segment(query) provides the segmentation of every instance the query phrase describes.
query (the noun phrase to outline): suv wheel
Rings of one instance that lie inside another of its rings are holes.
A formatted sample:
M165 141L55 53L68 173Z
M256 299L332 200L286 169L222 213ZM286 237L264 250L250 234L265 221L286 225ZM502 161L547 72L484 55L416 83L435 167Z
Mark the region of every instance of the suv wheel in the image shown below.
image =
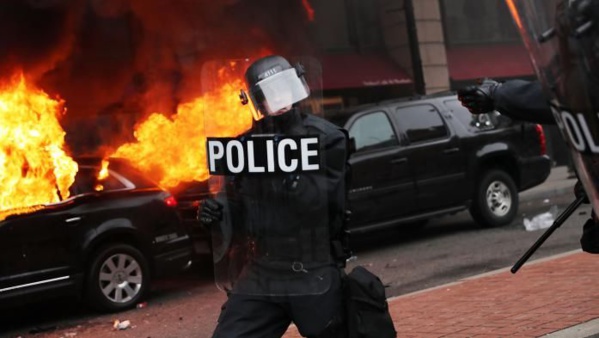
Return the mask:
M139 301L145 294L149 284L149 271L147 261L141 252L132 246L124 244L110 244L97 251L92 258L91 264L88 271L86 290L90 305L100 310L113 312L123 310L131 307Z
M478 224L489 227L496 227L506 225L512 222L515 218L518 208L519 198L517 189L513 179L506 172L499 170L490 170L483 175L476 188L470 211L473 218Z

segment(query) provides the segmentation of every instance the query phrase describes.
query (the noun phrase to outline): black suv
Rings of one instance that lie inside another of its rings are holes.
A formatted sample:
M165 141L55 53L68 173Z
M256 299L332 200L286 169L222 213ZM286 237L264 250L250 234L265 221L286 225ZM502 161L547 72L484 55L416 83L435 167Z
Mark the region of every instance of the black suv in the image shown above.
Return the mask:
M460 104L455 94L446 94L390 101L359 107L333 115L330 119L348 130L355 151L350 160L352 167L352 181L349 192L349 201L353 213L349 228L354 233L386 226L423 224L432 217L455 213L468 208L475 221L482 226L499 226L511 223L516 216L518 205L518 192L540 184L545 181L550 172L551 162L545 152L545 138L541 125L514 121L496 112L477 116L471 114Z

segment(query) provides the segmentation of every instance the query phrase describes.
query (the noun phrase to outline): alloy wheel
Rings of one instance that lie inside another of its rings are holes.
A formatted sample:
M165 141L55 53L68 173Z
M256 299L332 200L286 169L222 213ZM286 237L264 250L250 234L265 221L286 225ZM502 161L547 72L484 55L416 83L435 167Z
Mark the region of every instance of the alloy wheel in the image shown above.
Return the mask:
M134 257L127 254L120 253L111 256L105 260L100 269L99 278L98 282L101 290L104 296L111 301L115 303L126 303L135 297L141 290L143 283L143 278L142 269Z
M490 183L487 189L486 194L487 205L491 213L498 217L505 216L511 210L512 204L512 198L509 187L502 181L494 181Z

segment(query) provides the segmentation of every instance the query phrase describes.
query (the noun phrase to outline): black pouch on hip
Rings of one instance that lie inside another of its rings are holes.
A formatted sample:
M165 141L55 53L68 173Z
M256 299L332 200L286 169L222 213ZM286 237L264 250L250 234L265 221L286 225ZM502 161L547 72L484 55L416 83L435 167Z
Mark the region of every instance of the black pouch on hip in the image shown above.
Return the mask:
M348 274L344 278L344 285L346 316L348 335L349 338L387 338L396 337L396 333L391 315L390 315L385 293L385 288L380 279L375 275L362 266L357 266Z

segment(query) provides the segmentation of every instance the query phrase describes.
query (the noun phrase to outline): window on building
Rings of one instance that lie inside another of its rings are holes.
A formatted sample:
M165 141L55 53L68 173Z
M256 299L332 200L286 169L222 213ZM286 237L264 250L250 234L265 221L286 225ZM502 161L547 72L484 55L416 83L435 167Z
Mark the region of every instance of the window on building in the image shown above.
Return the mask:
M507 6L504 0L441 0L446 44L453 45L477 43L487 43L520 42L520 37Z
M382 49L384 43L381 27L381 19L379 13L379 1L375 0L351 0L347 2L354 19L349 21L350 25L350 38L353 37L353 44L360 51L377 51Z
M322 50L338 52L373 51L379 51L383 49L384 45L384 41L382 31L382 22L380 16L380 7L379 0L327 0L325 1L316 1L312 3L316 16L316 20L312 23L311 34Z

